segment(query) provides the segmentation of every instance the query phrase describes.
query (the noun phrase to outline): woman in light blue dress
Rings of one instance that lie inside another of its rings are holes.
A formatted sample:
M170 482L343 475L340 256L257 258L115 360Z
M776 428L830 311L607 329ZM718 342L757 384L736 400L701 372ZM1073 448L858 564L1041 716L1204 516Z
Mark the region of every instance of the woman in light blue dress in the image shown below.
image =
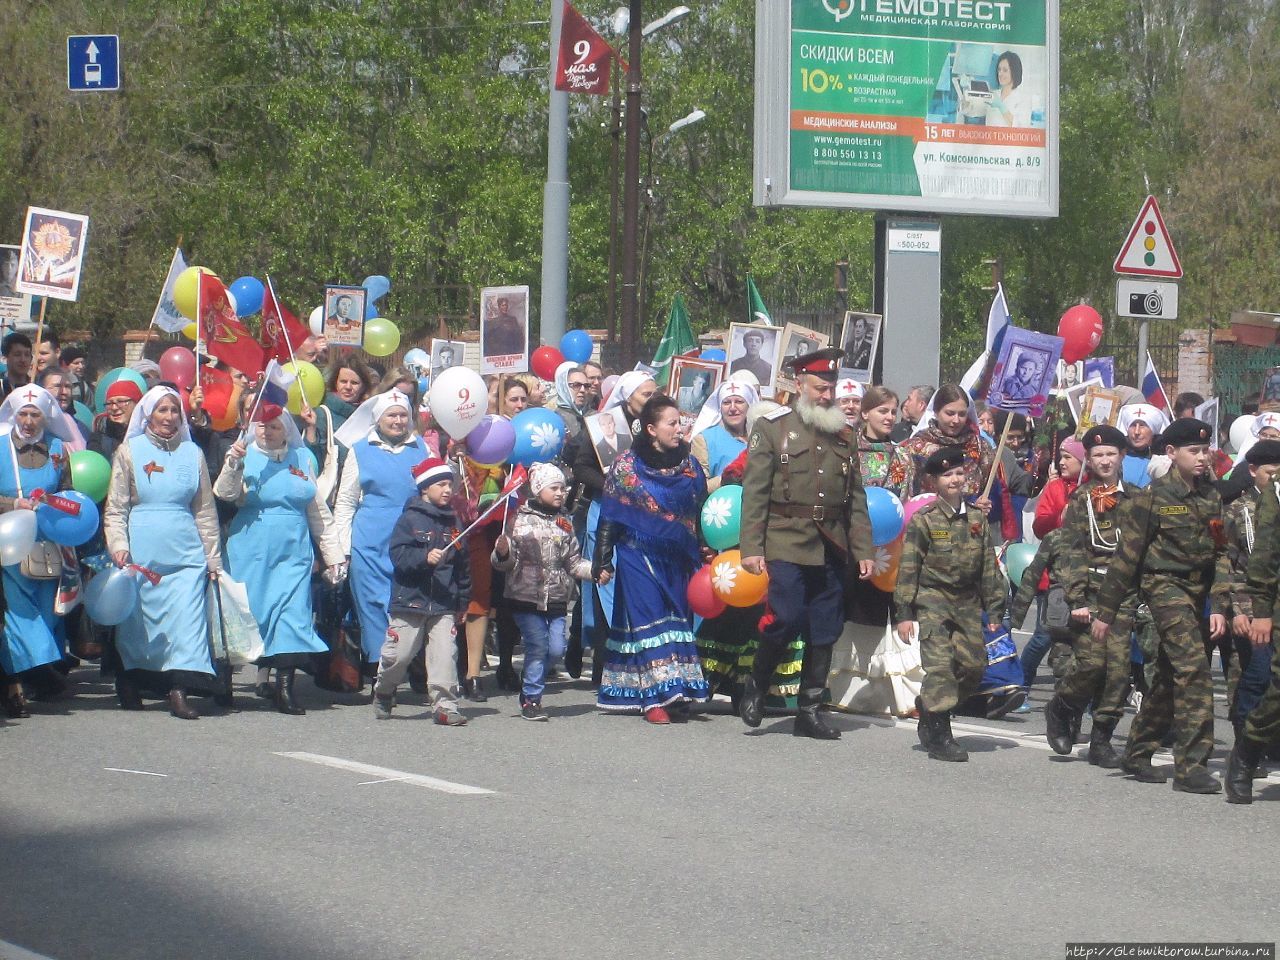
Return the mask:
M311 575L314 558L313 540L318 544L331 581L339 576L343 555L335 537L331 513L316 490L317 465L290 415L283 413L253 426L255 438L247 447L243 436L232 445L213 491L219 499L236 504L239 509L230 525L226 546L228 576L246 586L250 608L262 636L264 653L256 665L276 669L273 699L279 712L296 716L306 712L294 699L293 687L296 668L310 668L315 655L328 653L328 647L315 633L312 612Z
M116 642L124 670L119 691L122 709L142 709L140 688L167 690L171 714L182 719L199 718L185 697L191 691L211 692L217 687L206 621L207 586L221 570L218 521L205 460L191 436L177 392L168 386L151 387L134 410L124 440L115 453L103 520L108 549L117 565L137 564L161 576L158 584L141 580L138 607L117 629Z
M69 484L67 477L67 454L74 449L84 449L78 434L50 393L37 385L16 388L0 407L0 513L36 508L30 495L39 488L52 493ZM0 675L8 680L3 700L6 714L13 719L30 716L22 680L52 691L64 690L66 682L51 665L60 662L66 650L62 619L53 613L59 579L35 579L23 574L19 565L1 567L5 602L4 627L0 640Z

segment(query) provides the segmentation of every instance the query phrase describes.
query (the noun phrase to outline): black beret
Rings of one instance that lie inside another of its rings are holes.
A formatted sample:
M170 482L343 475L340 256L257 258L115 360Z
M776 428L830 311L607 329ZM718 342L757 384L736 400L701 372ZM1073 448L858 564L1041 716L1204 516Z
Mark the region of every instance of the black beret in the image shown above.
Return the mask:
M1270 465L1280 465L1280 440L1264 439L1256 442L1248 449L1245 458L1248 463L1255 466Z
M1127 439L1124 433L1114 426L1104 424L1092 427L1083 435L1082 443L1086 451L1092 450L1096 446L1113 446L1122 451L1127 448Z
M1160 445L1178 447L1200 444L1207 444L1211 442L1213 435L1213 431L1209 424L1194 418L1181 418L1176 420L1161 433Z
M953 445L953 447L940 448L930 455L925 464L925 472L932 476L938 476L956 467L961 466L965 463L966 455L964 448Z

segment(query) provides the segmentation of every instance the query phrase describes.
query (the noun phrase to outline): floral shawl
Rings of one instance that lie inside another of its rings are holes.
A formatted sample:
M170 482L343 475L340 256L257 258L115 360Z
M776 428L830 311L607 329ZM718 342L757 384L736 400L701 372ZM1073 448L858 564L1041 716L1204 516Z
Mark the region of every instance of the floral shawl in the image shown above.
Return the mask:
M893 452L885 485L903 501L930 490L925 486L929 478L923 469L927 460L937 449L953 446L962 446L966 452L964 497L975 497L981 493L994 462L994 449L984 441L976 427L969 423L960 437L950 437L941 433L935 423L897 446Z
M685 555L695 567L700 561L697 527L699 507L706 494L706 478L701 466L695 458L686 455L681 463L671 468L656 468L648 466L634 448L620 455L607 475L601 505L601 519L624 525L644 552Z
M894 448L892 441L872 441L863 432L859 431L857 441L861 479L864 487L876 486L881 487L886 486L892 460Z

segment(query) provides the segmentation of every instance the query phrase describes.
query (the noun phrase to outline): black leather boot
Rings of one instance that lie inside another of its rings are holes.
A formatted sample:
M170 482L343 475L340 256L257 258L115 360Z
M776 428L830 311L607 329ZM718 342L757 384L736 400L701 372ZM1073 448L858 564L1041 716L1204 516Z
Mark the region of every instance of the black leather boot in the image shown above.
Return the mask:
M933 759L949 762L966 762L969 758L967 753L954 738L950 726L951 711L940 711L926 714L930 727L928 735L930 739L928 754Z
M1074 748L1076 724L1074 718L1077 712L1061 697L1055 694L1046 705L1045 710L1047 740L1052 749L1060 755L1069 755Z
M1227 802L1235 804L1249 804L1253 803L1252 782L1256 768L1264 754L1264 745L1241 736L1236 739L1234 748L1229 755L1224 783Z
M801 673L801 683L798 696L799 708L793 730L793 735L823 740L840 740L841 732L827 723L821 712L821 708L829 674L832 657L832 646L817 646L806 644Z
M125 671L121 670L116 672L115 687L120 708L127 711L142 711L144 706L141 694L131 678L127 676Z
M179 719L194 720L199 718L198 712L187 702L184 689L179 688L170 689L168 698L171 714Z
M1120 759L1111 744L1111 740L1116 724L1115 720L1105 721L1094 715L1089 744L1087 758L1089 763L1104 769L1117 769L1120 765Z
M274 691L274 702L278 712L289 715L305 715L306 711L297 702L294 697L295 668L285 668L277 670Z
M757 648L751 672L744 682L742 694L739 703L739 714L745 724L753 728L759 727L763 719L764 711L764 701L775 669L785 649L785 645L762 637Z

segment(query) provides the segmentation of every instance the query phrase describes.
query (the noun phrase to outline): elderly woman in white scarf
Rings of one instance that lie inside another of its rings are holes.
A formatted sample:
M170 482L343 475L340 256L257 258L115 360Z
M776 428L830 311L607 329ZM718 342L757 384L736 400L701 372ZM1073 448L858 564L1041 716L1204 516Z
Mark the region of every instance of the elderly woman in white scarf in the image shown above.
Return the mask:
M691 453L701 464L707 477L708 492L716 490L722 483L721 474L746 448L746 432L747 414L750 407L759 401L758 392L753 386L731 379L720 385L704 404L691 431Z
M392 568L388 551L390 535L407 501L418 493L411 469L432 453L413 428L411 399L396 389L365 400L334 435L349 452L343 464L334 511L334 524L342 553L349 558L352 594L359 618L366 674L376 673L389 619Z
M106 545L118 567L134 563L161 576L158 584L142 583L138 603L131 615L116 628L116 645L123 668L117 675L117 691L123 710L142 710L140 689L167 690L171 714L182 719L196 719L198 714L185 697L190 691L213 692L217 684L206 627L207 583L221 572L221 559L218 521L206 463L200 448L193 442L178 392L165 385L151 388L134 409L123 441L115 453L103 517Z
M52 492L69 485L67 453L84 447L77 429L47 390L37 386L17 387L0 407L0 513L34 509L33 490ZM26 680L54 693L65 689L66 681L51 665L62 660L66 648L62 622L54 613L58 578L38 579L24 573L22 564L2 567L5 608L3 636L0 640L0 674L8 680L3 699L6 715L14 719L30 716L22 681ZM57 552L39 534L36 550Z
M293 689L296 668L310 666L315 656L328 653L327 645L317 637L312 616L311 573L314 556L312 541L318 543L330 580L338 580L344 557L334 532L332 516L317 488L318 466L291 416L284 412L267 411L276 415L250 425L251 443L243 434L232 446L213 489L216 496L239 507L229 527L227 542L228 573L246 586L249 605L262 635L264 654L258 661L258 669L275 668L276 678L272 698L279 713L301 715L306 711L296 702Z
M1170 419L1164 411L1151 404L1143 403L1129 403L1121 407L1118 413L1118 428L1125 433L1129 445L1122 462L1122 479L1125 484L1141 488L1150 484L1152 480L1149 471L1153 457L1157 452L1154 446L1155 439L1170 425Z

